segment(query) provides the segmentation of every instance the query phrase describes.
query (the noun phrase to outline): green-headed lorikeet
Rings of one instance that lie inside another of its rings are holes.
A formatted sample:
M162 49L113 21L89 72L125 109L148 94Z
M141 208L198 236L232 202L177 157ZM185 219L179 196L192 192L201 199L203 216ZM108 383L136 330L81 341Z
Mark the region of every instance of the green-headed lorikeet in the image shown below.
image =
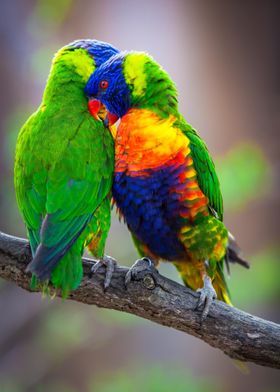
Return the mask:
M111 189L114 164L114 142L109 130L104 126L103 122L93 118L88 109L88 102L84 89L91 74L105 61L119 51L109 44L93 40L78 40L60 49L54 57L41 104L36 112L31 115L20 131L17 142L14 175L17 202L28 232L33 258L27 269L33 273L33 283L46 282L43 287L47 287L49 281L66 296L69 291L78 287L83 274L81 257L86 244L95 257L103 258L106 239L110 224L110 199L108 195Z
M248 265L241 259L233 238L223 223L223 203L219 183L213 162L205 144L191 125L186 122L178 110L177 94L176 87L166 72L148 54L141 52L123 52L112 57L91 76L85 90L96 112L100 103L104 104L110 113L108 117L111 122L121 119L117 132L115 143L115 168L113 188L113 196L117 207L127 223L140 254L150 257L155 263L161 260L171 261L175 264L187 286L201 292L199 305L204 305L202 318L206 317L212 300L217 297L230 305L229 294L223 272L224 260L229 256L234 261Z

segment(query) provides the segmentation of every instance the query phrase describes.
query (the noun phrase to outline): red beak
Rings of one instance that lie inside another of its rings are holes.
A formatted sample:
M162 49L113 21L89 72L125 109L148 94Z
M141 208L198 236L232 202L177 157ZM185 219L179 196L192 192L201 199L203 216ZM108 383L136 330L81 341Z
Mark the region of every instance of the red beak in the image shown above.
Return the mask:
M108 112L107 116L108 120L108 122L110 126L116 123L117 120L118 122L119 117L116 115L112 113Z
M98 113L101 107L101 103L100 101L96 99L93 99L88 101L88 107L89 111L94 118L100 121L102 121L101 120L98 115Z

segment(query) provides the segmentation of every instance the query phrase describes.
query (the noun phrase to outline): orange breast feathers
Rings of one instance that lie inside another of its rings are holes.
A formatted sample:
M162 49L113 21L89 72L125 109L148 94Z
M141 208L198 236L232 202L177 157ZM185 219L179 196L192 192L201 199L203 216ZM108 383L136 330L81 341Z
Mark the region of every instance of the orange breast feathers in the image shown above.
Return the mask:
M176 120L172 115L166 119L159 118L158 115L146 109L131 109L122 119L117 132L116 139L116 145L115 154L116 162L115 171L120 172L127 171L142 175L145 169L154 169L169 163L176 158L176 163L178 163L178 152L182 160L190 153L189 142L188 138L178 129L172 126Z
M169 190L170 194L175 193L179 195L179 199L186 208L181 211L180 215L184 218L193 220L198 214L208 215L208 199L201 190L199 186L189 144L190 144L188 137L179 129L173 126L176 118L171 116L166 119L161 119L154 113L148 110L140 109L132 109L123 117L117 132L115 152L115 172L118 173L126 172L130 177L148 177L159 169L162 174L165 169L172 167L179 169L173 179L175 184L172 184L172 178L169 179Z

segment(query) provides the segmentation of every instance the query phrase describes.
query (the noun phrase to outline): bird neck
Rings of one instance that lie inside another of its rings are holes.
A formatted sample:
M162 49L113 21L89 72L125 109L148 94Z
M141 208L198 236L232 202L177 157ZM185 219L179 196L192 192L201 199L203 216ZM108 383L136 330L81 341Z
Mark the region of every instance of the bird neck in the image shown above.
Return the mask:
M179 118L178 101L177 99L178 93L175 85L165 70L158 66L158 64L153 61L146 62L144 76L143 78L143 74L134 80L131 92L131 107L142 109L147 109L157 114L160 118L165 119L172 116Z

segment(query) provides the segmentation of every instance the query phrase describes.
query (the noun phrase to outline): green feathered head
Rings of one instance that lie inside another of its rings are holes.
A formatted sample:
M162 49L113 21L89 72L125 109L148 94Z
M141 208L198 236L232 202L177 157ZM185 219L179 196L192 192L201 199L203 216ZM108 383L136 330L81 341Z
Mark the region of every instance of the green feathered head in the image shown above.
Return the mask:
M60 49L54 56L44 96L44 99L52 99L59 95L64 94L66 90L71 90L70 86L74 87L78 87L83 91L86 84L89 78L96 68L106 61L112 56L119 52L115 47L107 43L95 40L78 40L67 45Z

